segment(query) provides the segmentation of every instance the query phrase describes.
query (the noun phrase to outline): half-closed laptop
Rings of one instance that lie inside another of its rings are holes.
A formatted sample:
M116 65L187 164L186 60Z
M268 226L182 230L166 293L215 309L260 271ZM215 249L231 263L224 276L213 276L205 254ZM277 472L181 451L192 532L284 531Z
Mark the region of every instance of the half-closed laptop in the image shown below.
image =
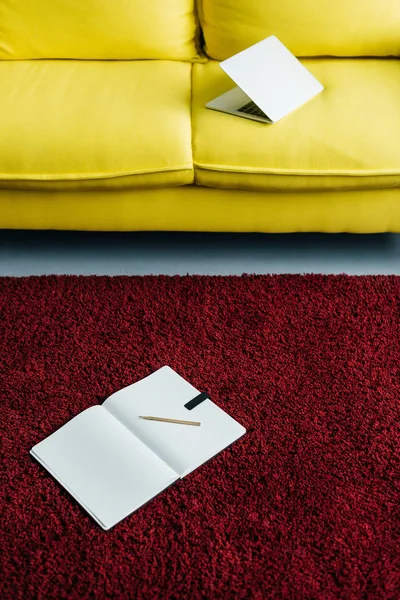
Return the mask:
M267 123L275 123L310 100L325 88L296 57L275 36L271 36L220 63L220 66L238 86L207 103L206 107L215 110Z

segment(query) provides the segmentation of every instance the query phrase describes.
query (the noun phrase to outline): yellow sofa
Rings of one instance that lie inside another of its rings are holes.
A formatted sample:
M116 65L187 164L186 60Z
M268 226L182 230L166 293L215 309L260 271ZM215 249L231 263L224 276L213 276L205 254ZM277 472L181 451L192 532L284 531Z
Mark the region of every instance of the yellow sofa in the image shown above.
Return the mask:
M0 0L0 228L99 230L163 230L285 232L299 231L400 232L400 0L303 0L297 3L292 0L199 0L195 6L192 0L117 0L108 3L102 0ZM277 35L326 87L323 94L273 126L206 110L205 103L234 85L219 67L219 61L272 34Z

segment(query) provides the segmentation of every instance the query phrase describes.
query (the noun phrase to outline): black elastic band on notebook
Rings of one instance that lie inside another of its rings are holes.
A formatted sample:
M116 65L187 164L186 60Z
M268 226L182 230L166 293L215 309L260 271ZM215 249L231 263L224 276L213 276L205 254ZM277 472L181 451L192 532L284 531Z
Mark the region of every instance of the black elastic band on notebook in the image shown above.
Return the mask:
M196 407L205 400L209 398L208 394L204 392L202 392L194 398L185 404L184 407L188 409L189 410L191 410Z

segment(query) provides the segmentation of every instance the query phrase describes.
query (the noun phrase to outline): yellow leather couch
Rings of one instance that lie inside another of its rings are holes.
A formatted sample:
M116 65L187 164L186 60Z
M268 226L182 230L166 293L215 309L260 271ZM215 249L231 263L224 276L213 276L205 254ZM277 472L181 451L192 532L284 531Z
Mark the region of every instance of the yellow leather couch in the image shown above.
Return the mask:
M192 0L83 0L0 0L0 227L27 229L245 231L272 232L311 231L336 232L400 232L400 0L278 0L199 0L195 6ZM205 103L234 85L219 67L219 61L272 34L280 38L325 86L323 94L273 126L206 110Z

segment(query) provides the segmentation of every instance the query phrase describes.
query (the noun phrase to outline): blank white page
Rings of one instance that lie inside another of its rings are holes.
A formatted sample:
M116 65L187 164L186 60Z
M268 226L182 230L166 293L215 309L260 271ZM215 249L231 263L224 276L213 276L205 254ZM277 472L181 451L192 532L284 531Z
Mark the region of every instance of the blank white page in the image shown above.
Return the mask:
M31 453L71 494L91 515L104 529L108 529L151 499L178 478L176 473L165 464L148 448L107 411L100 405L85 410L47 438L32 448Z
M282 43L274 36L269 37L226 60L220 63L221 67L231 78L264 112L274 123L309 100L324 89L322 85Z
M200 393L199 391L169 367L165 366L142 380L115 393L104 402L103 406L137 435L182 477L190 472L231 444L245 433L244 428L208 398L192 410L188 410L184 405ZM200 427L142 420L138 415L145 415L202 422Z

